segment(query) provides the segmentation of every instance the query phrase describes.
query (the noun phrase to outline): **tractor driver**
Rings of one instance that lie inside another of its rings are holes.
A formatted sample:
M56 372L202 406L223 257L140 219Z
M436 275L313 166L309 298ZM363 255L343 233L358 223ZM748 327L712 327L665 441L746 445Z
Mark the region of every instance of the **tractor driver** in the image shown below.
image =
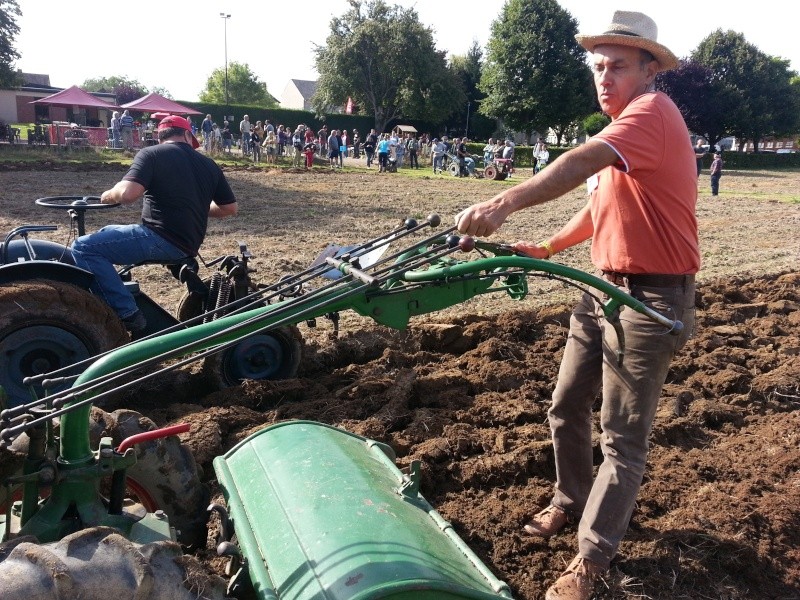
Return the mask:
M526 533L545 539L555 535L570 522L577 522L578 555L546 594L546 600L589 600L596 584L606 572L627 529L645 470L649 434L673 354L683 345L694 327L695 274L701 266L695 213L697 194L695 159L684 118L669 96L655 90L656 73L676 68L679 61L669 49L657 42L657 24L643 13L617 11L611 24L598 35L579 35L576 40L591 54L597 98L612 123L583 145L560 156L539 174L459 213L455 219L460 232L480 236L491 235L513 212L558 198L587 180L590 200L556 233L538 245L519 241L514 248L539 260L591 239L591 259L603 278L669 317L685 323L680 335L670 335L632 310L624 309L619 320L626 344L623 364L617 360L618 339L603 316L598 292L585 294L575 307L548 416L553 440L556 480L551 504L522 527ZM599 416L602 463L593 475L592 407L598 394L602 397Z
M195 151L199 145L187 120L175 115L161 120L158 126L159 145L144 148L138 151L128 172L114 187L103 192L100 201L105 204L130 204L143 197L141 224L129 225L110 225L74 240L72 251L76 265L94 274L93 292L106 301L116 312L128 330L134 333L146 328L146 320L113 265L129 265L149 261L175 262L188 257L196 256L206 234L208 217L221 218L236 215L238 209L236 199L220 167L211 159Z

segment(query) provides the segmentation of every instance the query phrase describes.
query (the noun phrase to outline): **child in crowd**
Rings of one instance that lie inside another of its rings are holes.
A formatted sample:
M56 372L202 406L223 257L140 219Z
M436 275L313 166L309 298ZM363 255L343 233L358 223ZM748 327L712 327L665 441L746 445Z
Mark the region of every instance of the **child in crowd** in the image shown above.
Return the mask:
M305 168L309 169L313 167L314 156L316 151L316 144L312 141L308 141L304 146L303 150L305 157Z

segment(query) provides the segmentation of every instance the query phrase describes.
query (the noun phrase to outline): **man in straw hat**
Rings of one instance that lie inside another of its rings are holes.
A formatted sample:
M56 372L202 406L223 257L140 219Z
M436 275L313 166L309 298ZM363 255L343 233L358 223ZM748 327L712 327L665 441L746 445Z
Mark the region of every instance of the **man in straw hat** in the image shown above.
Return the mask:
M601 34L576 36L578 43L590 52L598 101L612 123L587 143L562 155L536 176L456 215L459 232L481 236L493 234L512 212L556 199L587 180L590 200L561 230L540 243L516 242L515 250L542 260L591 238L591 260L605 279L685 325L680 335L671 335L634 311L623 310L621 321L625 343L624 362L618 363L619 338L602 316L598 295L585 294L574 310L549 416L553 439L557 479L551 504L523 527L530 536L551 537L573 520L578 523L578 555L546 594L547 600L588 599L598 579L607 571L628 526L645 468L649 433L672 356L685 342L694 325L694 276L700 265L695 207L697 194L695 158L687 128L676 105L653 85L657 73L677 67L678 61L671 51L657 41L657 25L643 13L618 11ZM604 459L593 479L592 406L598 392L602 393L600 444Z
M137 153L129 170L119 183L101 194L101 204L130 204L143 197L141 225L109 225L96 232L80 237L73 243L72 252L76 265L94 274L95 281L91 288L114 309L127 329L133 334L146 328L146 319L113 266L128 265L148 261L170 262L196 256L206 233L208 217L221 218L237 214L236 199L220 167L211 159L195 150L199 145L186 118L169 116L160 121L158 128L159 145L144 148Z

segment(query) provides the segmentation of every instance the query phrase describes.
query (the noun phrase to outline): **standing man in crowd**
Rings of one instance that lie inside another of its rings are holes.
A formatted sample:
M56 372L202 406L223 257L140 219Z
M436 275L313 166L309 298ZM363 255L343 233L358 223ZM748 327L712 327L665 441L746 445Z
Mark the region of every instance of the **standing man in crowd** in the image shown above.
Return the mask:
M213 121L210 114L207 114L201 125L203 135L204 149L208 154L210 152L212 147L213 129Z
M697 195L695 159L685 123L676 105L653 85L657 73L678 67L674 53L658 42L656 22L642 13L618 11L601 34L576 36L579 43L592 54L595 87L601 108L613 121L584 145L560 156L540 174L456 215L459 232L480 236L491 235L514 212L556 199L588 179L590 200L560 231L540 243L516 242L515 250L542 259L591 239L591 259L603 278L684 325L679 335L670 335L636 312L624 308L621 320L626 345L623 364L617 364L618 338L605 320L597 298L586 293L574 310L549 414L556 468L556 485L551 503L523 527L530 535L546 538L556 535L568 522L577 521L578 554L546 594L547 600L586 600L592 596L597 582L607 571L628 526L645 469L650 431L671 359L692 332L694 321L695 274L701 266L695 213ZM600 414L602 464L593 478L592 406L599 391L602 395Z
M700 137L696 140L695 150L697 174L698 179L702 170L703 160L707 152L705 146L705 142L704 138Z
M534 167L534 174L538 173L546 166L549 161L549 152L545 141L539 140L536 145L533 156L535 162Z
M454 140L455 149L459 167L458 177L464 177L470 175L467 171L466 162L467 155L466 138L461 139L456 137Z
M378 142L378 136L375 129L372 128L366 139L364 143L364 149L366 156L367 168L371 168Z
M388 171L389 166L388 162L391 149L391 144L388 133L384 133L381 137L377 144L377 148L379 167L379 172L383 172Z
M233 135L230 129L230 125L228 121L224 119L223 126L221 132L222 148L223 152L230 154L232 149L233 141Z
M442 172L444 155L446 151L446 146L444 142L435 137L432 141L432 158L433 156L432 165L434 174Z
M321 129L317 133L319 154L323 157L327 156L329 131L328 130L327 125L323 125Z
M125 109L120 119L120 129L123 146L127 151L133 151L134 147L133 140L133 135L134 119L130 114L128 109Z
M713 160L710 169L710 175L711 191L713 196L717 196L719 192L719 183L722 173L723 164L721 152L715 152Z
M360 146L361 142L360 137L358 130L354 128L352 134L353 158L358 159L360 156Z
M416 134L412 133L409 138L406 144L409 156L410 164L410 168L419 169L418 153L419 149L419 142L416 137Z
M113 111L111 120L110 121L110 126L112 133L112 148L116 149L120 147L121 132L120 117L120 113L117 111Z
M73 243L72 252L76 265L95 274L92 290L114 309L129 331L138 332L146 328L146 319L113 266L135 264L146 261L175 261L197 255L206 233L208 217L221 218L235 215L238 209L235 197L222 171L214 161L195 150L199 145L187 120L177 116L169 116L158 124L159 145L146 147L138 152L127 174L113 187L101 195L101 204L130 204L143 197L141 225L109 225L96 232L80 237Z
M241 148L243 155L249 154L249 149L251 134L251 130L252 126L249 119L249 115L245 114L240 124L239 128L241 136Z

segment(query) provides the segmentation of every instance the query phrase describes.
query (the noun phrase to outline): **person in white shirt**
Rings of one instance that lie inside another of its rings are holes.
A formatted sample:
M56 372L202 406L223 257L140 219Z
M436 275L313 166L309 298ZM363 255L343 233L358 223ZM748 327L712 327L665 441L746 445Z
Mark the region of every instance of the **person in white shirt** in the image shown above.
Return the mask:
M534 170L534 174L538 173L543 168L546 166L549 160L549 153L546 143L540 140L535 147L533 156L535 160Z

